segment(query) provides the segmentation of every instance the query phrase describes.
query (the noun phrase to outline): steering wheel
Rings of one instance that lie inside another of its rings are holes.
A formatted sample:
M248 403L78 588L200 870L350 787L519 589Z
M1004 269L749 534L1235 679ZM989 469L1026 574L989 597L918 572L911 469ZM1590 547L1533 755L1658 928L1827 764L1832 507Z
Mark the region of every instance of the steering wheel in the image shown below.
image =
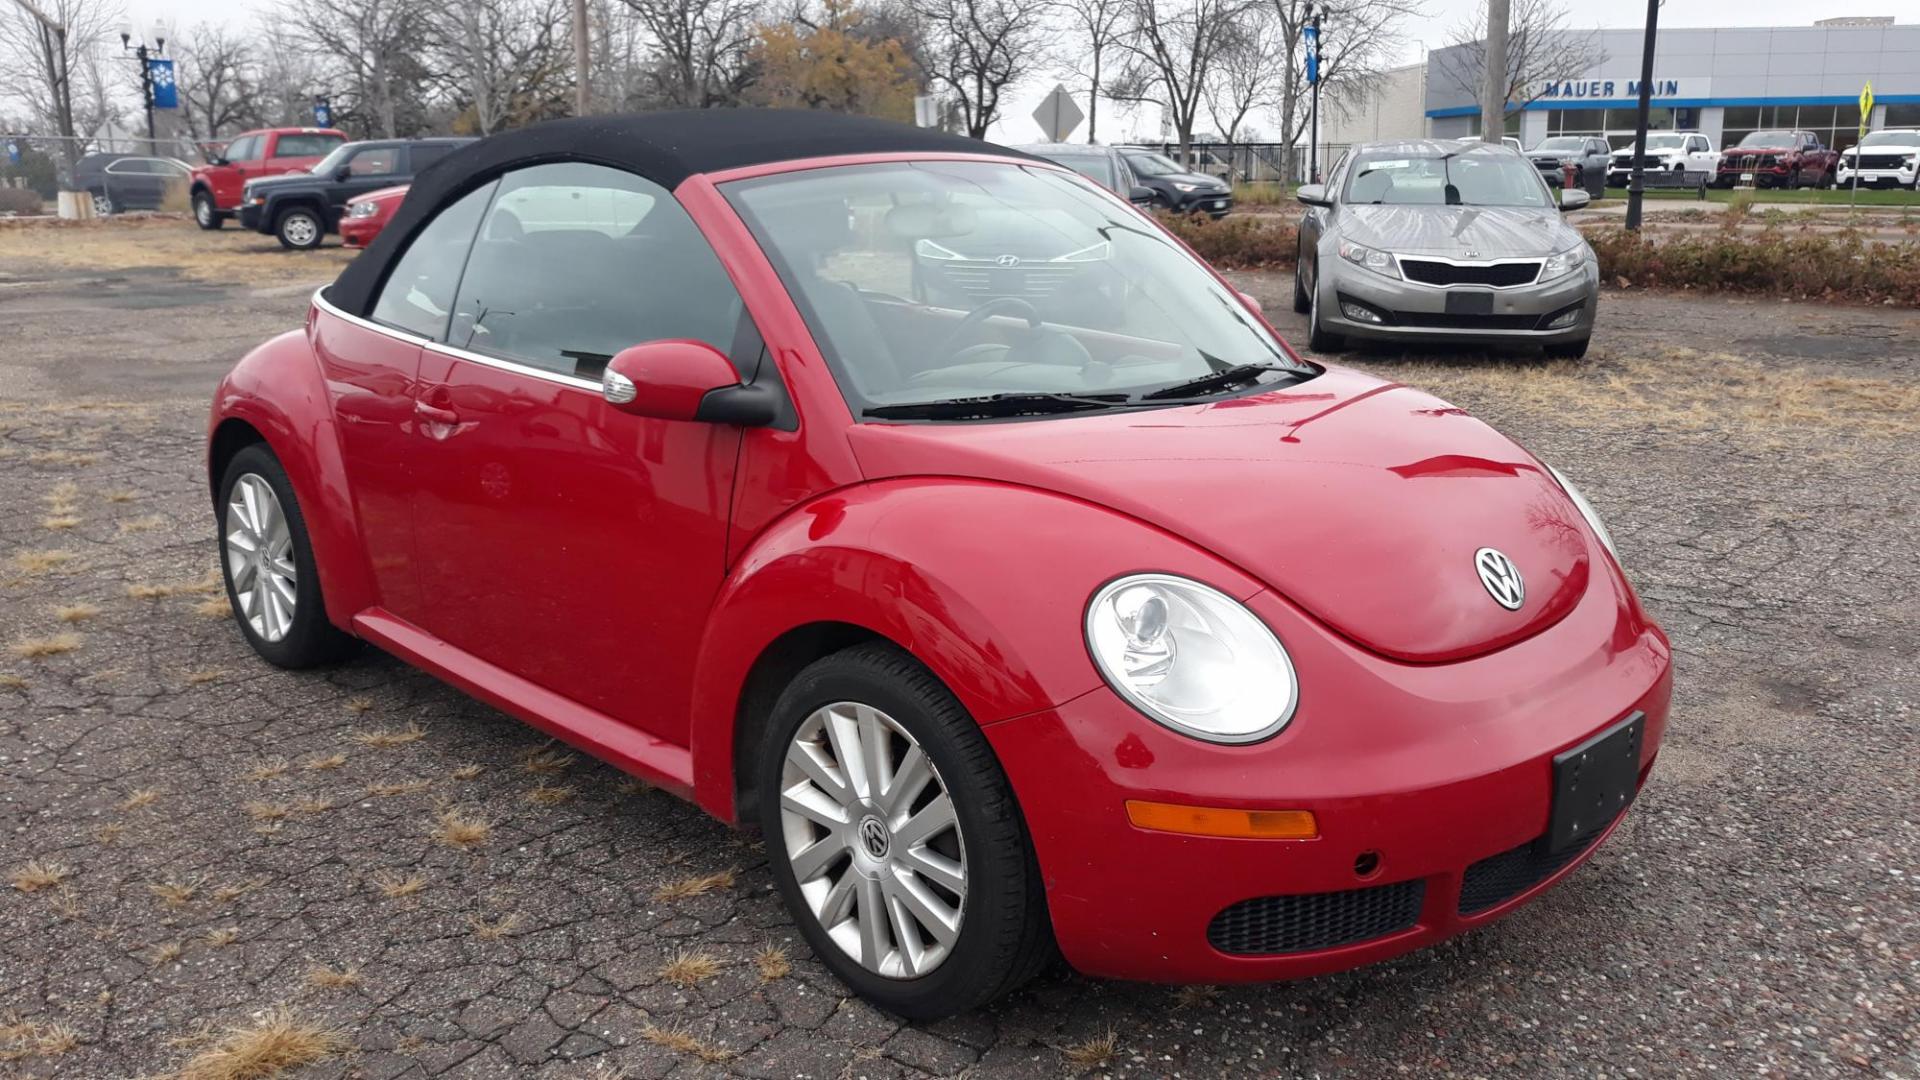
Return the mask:
M964 316L942 342L935 354L944 358L948 364L956 362L963 346L989 318L1002 314L1018 316L1025 320L1030 330L1036 330L1043 324L1036 309L1027 301L1014 297L997 297L974 309Z

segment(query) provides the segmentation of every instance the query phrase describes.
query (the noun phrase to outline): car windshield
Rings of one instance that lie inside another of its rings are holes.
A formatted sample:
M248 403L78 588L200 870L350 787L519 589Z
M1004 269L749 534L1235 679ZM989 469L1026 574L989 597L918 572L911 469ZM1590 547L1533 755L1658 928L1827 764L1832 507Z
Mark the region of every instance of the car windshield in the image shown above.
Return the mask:
M1763 148L1795 145L1796 141L1793 132L1781 130L1756 131L1749 134L1742 139L1738 146Z
M1862 147L1887 146L1909 146L1920 142L1920 131L1882 131L1870 133L1859 141L1858 145Z
M329 175L343 165L351 154L354 143L341 143L308 170L314 175Z
M1647 138L1647 149L1654 150L1682 147L1686 136L1677 134L1650 134ZM1630 144L1627 149L1631 149Z
M1042 156L1054 161L1108 188L1117 190L1119 186L1114 171L1112 159L1106 154L1059 154L1036 152Z
M1535 147L1535 151L1578 151L1585 149L1585 139L1577 137L1568 137L1563 136L1545 139Z
M1310 375L1234 294L1168 235L1123 202L1070 174L1046 168L979 162L918 162L815 169L729 183L722 187L778 270L856 414L888 415L887 407L1008 396L1076 406L1138 404L1142 395L1174 387L1177 399ZM1232 368L1240 378L1209 379Z
M1150 153L1126 155L1129 163L1136 173L1145 176L1163 176L1184 174L1186 170L1163 155Z
M1536 170L1525 160L1480 145L1458 153L1423 155L1394 151L1375 151L1361 154L1349 170L1344 201L1351 204L1491 206L1545 208L1553 206Z

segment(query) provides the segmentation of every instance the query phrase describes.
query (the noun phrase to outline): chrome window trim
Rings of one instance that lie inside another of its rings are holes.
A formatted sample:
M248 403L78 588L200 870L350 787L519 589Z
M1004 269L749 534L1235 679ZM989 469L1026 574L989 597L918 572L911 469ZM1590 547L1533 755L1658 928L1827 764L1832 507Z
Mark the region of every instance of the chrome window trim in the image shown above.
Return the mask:
M327 286L322 286L313 293L312 303L323 311L354 326L449 357L512 373L523 375L563 387L590 393L597 397L602 395L602 383L542 370L530 365L461 349L345 312L329 302L324 295Z
M1547 257L1480 260L1455 259L1434 255L1396 255L1394 257L1404 283L1432 289L1445 290L1460 288L1495 291L1527 288L1540 284L1540 275ZM1469 283L1439 284L1420 281L1407 276L1400 264L1406 261L1435 262L1459 267L1484 268L1506 265L1531 265L1534 269L1534 277L1528 281L1512 285L1494 285Z

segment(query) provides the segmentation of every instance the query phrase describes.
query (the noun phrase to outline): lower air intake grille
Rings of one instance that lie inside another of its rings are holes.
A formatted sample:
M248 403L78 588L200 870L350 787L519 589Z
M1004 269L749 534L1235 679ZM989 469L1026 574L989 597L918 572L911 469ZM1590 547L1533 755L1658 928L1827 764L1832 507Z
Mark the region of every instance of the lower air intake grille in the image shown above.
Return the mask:
M1604 833L1604 828L1584 840L1556 853L1547 852L1543 842L1535 840L1470 865L1464 874L1458 908L1460 915L1472 915L1496 906L1533 887L1585 854L1598 836Z
M1426 882L1417 879L1388 885L1324 893L1256 898L1233 904L1216 915L1208 927L1208 941L1220 952L1243 955L1271 955L1321 950L1357 943L1407 930L1414 925L1420 913Z

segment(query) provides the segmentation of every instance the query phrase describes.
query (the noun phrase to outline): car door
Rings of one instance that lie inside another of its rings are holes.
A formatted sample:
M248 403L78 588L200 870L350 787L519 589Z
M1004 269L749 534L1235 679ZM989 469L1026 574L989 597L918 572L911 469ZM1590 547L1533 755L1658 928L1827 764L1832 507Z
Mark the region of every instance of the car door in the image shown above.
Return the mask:
M336 226L347 201L351 198L393 185L399 177L405 175L406 147L399 145L366 146L357 151L340 167L346 171L346 179L328 183L327 190L329 225Z
M757 360L761 348L736 291L685 210L662 187L599 164L555 163L525 168L503 176L468 260L446 339L423 351L421 401L428 437L416 455L414 514L422 629L463 652L620 722L684 745L697 640L724 573L727 513L742 430L717 424L650 419L617 411L601 397L600 375L614 352L652 339L702 340L734 356L737 368Z
M1690 135L1686 142L1686 162L1685 169L1690 172L1713 172L1717 165L1710 143L1704 135Z

